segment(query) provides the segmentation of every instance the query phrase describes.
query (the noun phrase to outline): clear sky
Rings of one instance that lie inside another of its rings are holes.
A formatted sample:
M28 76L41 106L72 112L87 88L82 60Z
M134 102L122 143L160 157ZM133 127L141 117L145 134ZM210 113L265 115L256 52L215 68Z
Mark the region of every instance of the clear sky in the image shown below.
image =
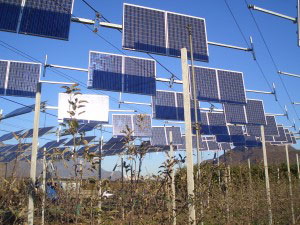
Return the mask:
M27 61L32 61L2 46L8 44L36 59L43 62L47 53L48 63L83 68L88 68L88 54L90 50L121 54L118 50L103 40L107 40L121 50L121 33L116 30L100 27L97 37L86 25L71 23L70 41L63 41L4 32L0 32L0 59ZM247 46L231 14L223 0L198 1L194 0L129 0L125 2L139 5L206 18L208 41L245 47ZM280 71L300 74L300 49L297 45L297 26L290 21L253 11L254 16L263 35L275 62ZM262 39L247 7L244 0L230 0L228 3L240 27L248 42L249 36L253 36L258 62L270 84L275 83L277 88L280 106L287 105L291 121L294 118L299 129L300 106L292 106ZM269 87L257 65L249 52L234 50L213 46L209 46L210 63L195 62L196 65L244 72L246 89L270 91ZM113 23L122 24L122 13L124 0L86 0L93 6L106 18ZM296 18L296 0L281 1L277 0L252 1L248 0L249 4L255 5L291 16ZM33 125L33 113L6 120L0 123L0 129L11 131L22 129L30 129ZM272 95L266 95L247 93L247 98L264 99L265 111L269 113L284 113ZM62 90L59 85L44 84L42 90L42 99L47 100L49 105L57 107L58 93ZM299 89L300 79L289 77L281 77L293 102L300 102ZM177 76L181 78L181 68L180 59L154 55L157 59ZM95 13L80 0L75 0L73 16L91 19L95 19ZM164 154L153 154L146 156L145 165L148 172L154 172L165 158ZM101 94L108 94L110 98L110 109L118 109L116 102L118 93L99 91L87 90L86 85L82 87L82 93ZM62 70L58 70L65 75L70 76L73 81L77 80L87 84L87 73ZM58 126L57 118L41 114L40 126ZM123 100L145 102L150 103L150 97L137 95L123 94ZM0 107L6 114L20 106L0 98ZM56 71L48 70L44 79L48 80L63 81L69 81ZM151 108L147 106L123 105L121 109L134 109L141 113L151 113ZM119 157L109 157L104 160L104 169L111 170ZM7 97L9 99L25 104L34 104L34 99ZM157 77L169 78L170 74L157 64ZM150 57L144 53L122 50L130 56ZM277 122L286 126L292 125L285 117L278 117ZM169 90L165 84L158 83L158 89ZM111 136L111 129L104 135L107 141ZM182 91L182 86L176 85L172 88L178 91ZM213 153L205 152L203 158L211 157ZM153 121L153 125L162 125L162 121ZM55 139L55 136L44 136L49 139ZM43 144L46 140L41 139L39 144ZM200 103L201 106L206 106L206 103ZM49 113L57 114L56 110ZM0 135L6 133L0 130ZM100 131L95 132L100 136Z

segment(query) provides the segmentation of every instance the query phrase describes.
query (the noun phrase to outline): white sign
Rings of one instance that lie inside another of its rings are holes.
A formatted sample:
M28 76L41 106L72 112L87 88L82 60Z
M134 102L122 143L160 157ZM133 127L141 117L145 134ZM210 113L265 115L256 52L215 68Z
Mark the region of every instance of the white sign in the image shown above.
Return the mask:
M69 119L71 118L69 111L73 111L72 106L69 101L75 102L76 97L78 101L87 101L80 104L78 102L77 105L84 105L84 107L78 108L76 110L76 114L72 117L78 120L92 121L96 121L108 123L109 113L109 96L101 95L82 94L78 95L73 95L65 93L59 93L58 106L58 120ZM85 113L79 113L84 112Z

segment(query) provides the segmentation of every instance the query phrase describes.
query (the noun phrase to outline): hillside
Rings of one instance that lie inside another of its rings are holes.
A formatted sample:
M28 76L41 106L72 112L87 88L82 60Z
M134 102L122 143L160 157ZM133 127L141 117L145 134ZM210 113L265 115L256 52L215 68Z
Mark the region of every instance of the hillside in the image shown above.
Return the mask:
M262 149L260 148L249 148L247 149L239 147L240 148L235 148L230 151L228 151L225 156L224 155L220 156L220 162L224 162L225 157L228 163L234 164L247 163L248 158L250 158L251 163L263 163L263 158ZM283 146L276 146L267 144L267 152L268 164L275 164L286 163L286 156L285 147ZM296 154L300 152L300 151L296 149L291 146L289 146L289 154L290 162L291 164L296 163Z

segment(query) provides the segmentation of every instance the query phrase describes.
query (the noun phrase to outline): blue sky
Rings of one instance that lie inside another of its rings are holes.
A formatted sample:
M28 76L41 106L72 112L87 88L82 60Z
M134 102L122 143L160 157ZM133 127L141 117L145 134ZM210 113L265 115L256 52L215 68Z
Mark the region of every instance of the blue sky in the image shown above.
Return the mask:
M0 33L0 59L27 61L32 61L1 46L5 43L43 62L47 53L48 57L48 63L83 68L88 68L88 54L90 50L121 54L117 50L91 31L85 25L72 23L69 42L63 41L3 32ZM207 33L209 41L245 47L247 46L224 1L217 0L203 1L191 0L187 1L177 0L129 0L125 2L205 18L207 27ZM300 56L300 49L297 45L297 25L289 21L255 11L252 11L276 64L281 71L300 74L299 60ZM299 120L293 108L275 69L267 50L244 1L238 0L230 0L228 3L241 29L248 41L249 36L253 37L258 61L269 83L275 82L281 106L287 105L291 119L295 119L297 127L299 127ZM196 65L244 72L246 89L271 91L251 54L247 52L212 46L209 46L210 63L195 62ZM122 24L122 13L124 1L118 0L88 0L101 14L113 23ZM296 17L296 0L282 1L277 0L253 1L248 0L249 3L294 17ZM24 128L31 129L33 122L33 113L6 120L0 123L0 129L12 131ZM247 93L248 98L264 99L265 111L269 113L284 113L272 95L266 95ZM58 93L62 90L59 85L44 84L42 90L42 99L47 100L49 105L57 107ZM180 59L154 55L157 59L177 76L181 78L181 68ZM100 27L98 34L109 41L121 50L121 33L115 30ZM300 102L300 97L298 93L299 79L290 77L282 77L293 102ZM95 13L80 0L75 0L73 16L95 19ZM164 154L151 154L145 158L145 165L149 172L154 172L165 158ZM118 109L116 102L118 93L86 90L86 86L82 86L82 93L101 94L108 94L110 98L110 109ZM59 71L85 84L87 80L87 73L63 70ZM40 126L54 126L58 125L56 117L41 115ZM124 94L123 99L129 101L150 102L150 97L136 95ZM13 103L0 99L0 108L4 110L4 114L20 106ZM45 79L59 81L69 81L55 71L48 70ZM147 106L123 105L122 109L135 109L142 113L151 113L151 108ZM104 160L104 169L111 170L117 160L117 157L109 157ZM23 104L34 104L34 99L6 97ZM157 76L169 78L170 74L157 64ZM149 57L144 53L122 50L128 55L132 56ZM286 118L278 117L277 122L287 126L291 125ZM169 90L165 84L158 83L158 89ZM204 152L204 158L211 157L214 153ZM179 91L183 90L181 86L175 84L174 89ZM110 139L111 133L105 133L105 140ZM296 111L300 117L300 106L295 106ZM153 121L153 125L162 125L161 121ZM55 137L48 136L45 138L54 139ZM46 141L41 139L40 145ZM49 113L57 114L56 110ZM205 103L199 104L206 107ZM0 135L5 134L1 130Z

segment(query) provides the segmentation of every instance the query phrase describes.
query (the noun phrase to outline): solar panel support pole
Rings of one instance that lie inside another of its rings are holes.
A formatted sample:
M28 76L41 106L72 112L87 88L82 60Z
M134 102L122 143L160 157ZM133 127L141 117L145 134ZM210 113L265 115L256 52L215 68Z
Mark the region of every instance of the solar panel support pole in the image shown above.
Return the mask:
M290 168L289 157L288 146L286 143L285 148L287 164L288 175L289 187L290 202L291 206L292 222L292 224L296 224L295 219L294 209L293 198L292 184Z
M274 92L261 91L255 90L246 90L246 92L256 93L263 94L274 94Z
M43 192L42 201L42 213L41 224L44 225L45 215L45 203L46 187L46 162L47 164L46 159L46 148L44 148L43 151L43 177L42 188Z
M85 24L90 25L95 25L96 22L94 20L82 18L76 17L72 17L71 20L73 22ZM99 25L103 27L116 29L121 30L122 30L122 25L116 24L105 22L100 22Z
M131 110L117 109L109 109L109 112L136 112L136 110Z
M300 105L300 103L298 102L292 102L292 104L296 105Z
M293 23L297 23L297 18L292 17L279 13L269 10L258 7L254 5L248 5L248 8L254 10L255 10L268 14L275 16L280 17L284 19L286 19L292 21Z
M189 224L197 225L196 224L196 218L194 200L194 179L193 162L192 139L192 132L190 104L190 88L189 84L188 65L187 49L182 47L181 52L182 71L183 83L184 106L185 124L185 134L186 148L186 152L187 162L186 160L187 168L187 187L189 202L188 206L189 212Z
M191 59L192 77L192 89L193 93L192 96L194 96L193 102L194 104L194 116L195 122L196 138L197 156L197 173L198 181L200 181L200 157L200 145L199 141L201 140L200 129L199 131L198 114L198 104L196 86L195 76L194 61L193 52L192 33L192 29L191 25L188 25L187 30L188 28L189 35L189 39L190 51ZM202 209L201 211L201 218L202 216Z
M119 104L129 104L140 105L153 106L149 103L145 103L135 102L123 101L119 101Z
M297 152L296 157L297 169L298 177L299 181L300 179L300 172L299 161L299 157Z
M77 83L72 82L66 82L52 81L41 80L38 82L43 83L51 84L66 85L73 85Z
M101 217L102 201L102 180L101 182L102 178L102 155L103 141L103 137L102 135L100 140L99 147L99 163L98 161L99 165L98 171L99 185L99 191L98 196L99 194L99 200L98 204L99 212L100 215L99 216L98 223L101 224ZM102 127L101 128L102 130Z
M171 166L172 164L171 171L171 182L172 200L172 211L173 221L173 225L176 225L176 197L175 180L175 176L174 159L173 142L172 131L169 132L170 146L170 152Z
M267 202L268 208L269 224L271 225L273 224L271 204L270 186L269 178L268 167L267 156L266 147L265 136L264 125L261 125L261 137L262 141L263 159L264 163L265 181L266 188Z
M280 71L278 71L278 74L285 75L293 77L300 78L300 75L286 72Z
M51 64L47 64L46 66L52 68L57 68L61 69L72 70L84 72L88 72L88 69L80 68L73 67L63 66Z
M30 178L31 180L29 189L29 193L28 214L28 225L33 225L34 213L34 200L33 198L34 194L34 190L36 179L36 163L37 159L38 141L39 123L40 117L40 113L41 93L42 83L38 82L37 86L37 90L35 100L35 109L34 122L33 133L32 146L32 150L30 168ZM46 69L44 67L44 74Z
M252 51L252 49L250 48L240 47L231 45L225 44L214 42L209 41L207 42L210 46L211 45L222 47L234 49L238 50L247 51Z

